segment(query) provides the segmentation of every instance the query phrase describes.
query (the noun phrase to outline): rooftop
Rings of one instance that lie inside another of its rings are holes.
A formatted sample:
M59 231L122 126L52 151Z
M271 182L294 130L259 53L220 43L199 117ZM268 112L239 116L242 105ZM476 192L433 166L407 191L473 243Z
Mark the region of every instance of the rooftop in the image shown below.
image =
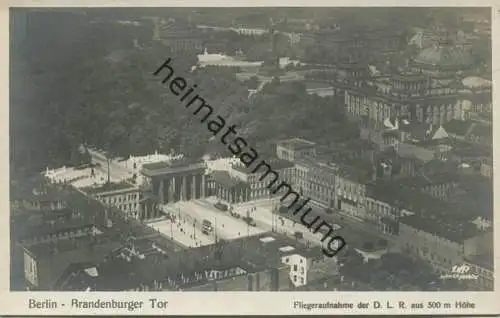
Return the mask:
M454 173L444 172L439 173L427 176L428 175L419 175L412 177L400 179L400 184L411 188L417 188L421 189L423 187L430 185L438 185L451 182L456 182L459 180L459 176Z
M414 228L454 242L461 243L466 239L473 237L481 233L478 229L476 225L462 220L458 220L454 219L452 213L446 218L432 214L416 214L400 218L401 223L408 225Z
M489 125L481 123L477 123L472 128L470 132L470 135L485 137L492 139L493 130L491 125Z
M308 141L304 139L298 138L294 138L285 140L278 142L278 145L296 150L306 149L314 147L316 145L314 142Z
M222 185L227 188L233 188L239 186L245 186L246 184L241 180L237 178L232 177L227 171L220 170L216 170L212 172L212 176L215 182L216 182Z
M81 190L89 194L96 194L120 190L131 189L135 189L135 187L131 184L127 182L122 182L118 183L106 183L102 185L89 187L82 188Z
M470 142L458 140L454 140L451 144L453 148L450 153L457 156L461 157L470 158L476 158L484 156L487 157L493 157L492 148L493 147L489 147L478 144L475 144Z
M429 214L432 215L445 215L452 218L451 213L455 212L451 205L439 199L435 198L430 195L415 190L410 187L406 186L406 182L404 181L378 181L367 184L367 196L388 204L396 205L403 209L419 215Z
M437 46L426 48L421 51L415 59L416 63L429 67L438 68L451 68L455 69L471 67L474 61L472 56L468 51L455 46L449 45L435 45Z
M295 165L292 162L285 160L277 158L270 158L272 159L262 160L262 161L270 166L272 170L277 171L279 171L287 168L291 168ZM257 168L260 163L261 162L254 164L250 167L245 166L243 163L238 162L237 164L232 165L232 169L248 174L253 173L253 170ZM263 173L261 172L267 171L263 168L259 167L259 169L254 173Z
M102 237L86 236L80 238L61 240L54 242L32 245L26 248L29 252L37 258L39 275L39 285L42 290L51 290L71 264L80 263L91 263L100 262L107 255L117 248L121 246L121 244Z
M167 290L179 290L206 283L210 280L219 279L213 275L213 271L225 272L229 276L243 275L248 272L257 272L270 268L283 267L281 257L295 253L300 253L305 256L316 257L321 257L321 250L312 250L298 244L295 240L282 237L273 233L264 233L257 236L240 238L232 241L226 241L215 244L182 251L170 255L152 254L142 259L132 257L129 261L114 257L98 265L96 269L100 276L98 280L92 278L87 274L85 278L87 286L94 284L94 289L101 290L124 290L136 288L141 285L147 285L152 287L156 284ZM278 251L282 247L288 247L283 251ZM85 284L78 288L86 288ZM271 236L274 240L265 238Z
M457 209L463 210L469 214L471 218L478 216L489 220L493 220L493 184L491 179L478 175L460 175L458 181L458 185L453 194L449 199L451 203L457 206Z
M11 190L10 199L13 200L26 200L49 201L64 201L64 197L61 192L54 188L46 186L45 184L40 184L32 187L24 185L16 186Z
M43 242L25 247L29 252L38 259L49 259L61 256L69 252L76 252L84 254L88 253L88 251L100 246L105 247L113 246L113 248L118 248L123 244L111 241L108 237L100 235L87 235L81 237L56 240L58 241Z
M159 175L166 173L170 173L178 171L182 171L196 169L204 169L205 167L204 161L201 159L185 158L175 159L177 160L159 162L144 164L142 167L142 173L148 176Z
M435 158L434 157L434 152L431 150L426 149L418 146L406 143L399 143L398 147L398 151L397 153L399 157L407 159L412 159L424 162L425 163L430 161Z
M69 219L46 221L39 224L34 224L26 226L22 226L16 227L16 235L20 240L32 238L38 238L56 234L63 232L71 232L85 229L86 228L90 228L95 226L95 222L94 222L87 218L76 218L68 220Z
M325 156L322 158L314 158L306 157L298 159L295 164L297 165L301 165L306 167L311 168L321 169L321 171L325 171L331 173L331 172L336 173L338 169L338 165L333 162L328 160L331 156Z
M337 174L341 177L357 183L364 184L372 180L373 180L373 173L370 167L364 162L357 164L350 164L342 163L338 164L338 170Z
M473 122L469 120L467 121L453 119L449 122L443 125L447 132L457 135L462 136L466 136L473 123Z
M476 255L472 255L465 258L466 261L472 264L480 266L489 270L493 271L493 263L494 261L493 257L493 253L483 253L485 254Z
M321 153L325 155L335 155L339 153L345 152L360 151L365 151L374 150L376 147L372 141L363 139L357 139L344 143L335 143L334 145L324 146L318 146L318 153Z

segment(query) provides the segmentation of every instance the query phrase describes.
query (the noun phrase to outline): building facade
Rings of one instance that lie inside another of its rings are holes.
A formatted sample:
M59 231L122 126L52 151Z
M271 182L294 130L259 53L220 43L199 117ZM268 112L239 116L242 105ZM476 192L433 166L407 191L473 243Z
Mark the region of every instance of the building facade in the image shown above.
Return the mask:
M322 162L309 158L304 158L296 161L293 174L292 181L295 187L295 190L300 192L305 196L316 202L328 207L335 207L335 179L337 171L336 166L326 162Z
M249 193L248 200L254 200L264 198L268 198L274 195L279 196L279 193L272 193L272 187L270 186L273 180L271 173L267 174L268 171L266 165L256 170L248 168L241 162L235 162L229 172L231 176L245 183ZM266 162L272 171L274 171L279 177L273 185L279 185L282 181L290 183L293 173L294 167L293 163L287 160L279 159L271 159Z
M138 218L140 213L140 201L142 198L140 189L127 183L121 183L117 184L106 184L97 188L85 188L81 190L108 206L114 206L124 212L129 217Z
M172 18L167 20L163 19L155 18L153 22L154 23L153 34L153 39L160 42L168 48L171 53L177 53L188 52L201 53L203 49L203 44L202 35L199 30L186 23L181 23Z
M460 44L454 43L444 34L437 36L435 43L429 47L425 48L412 58L408 58L405 65L397 68L399 70L385 71L376 75L371 75L364 79L361 84L346 90L345 97L346 111L353 116L365 118L368 125L375 128L383 127L384 120L395 117L405 117L413 122L442 125L452 120L464 120L472 109L477 109L487 107L471 105L489 105L486 80L481 81L471 75L477 72L477 64L469 47Z
M351 216L357 218L365 219L366 193L366 184L374 179L371 171L368 171L360 167L344 165L339 165L337 174L335 178L335 203L334 207L338 210Z
M293 139L284 140L277 143L277 157L281 159L287 160L293 162L301 158L308 157L314 157L316 154L315 143L299 138L291 138Z

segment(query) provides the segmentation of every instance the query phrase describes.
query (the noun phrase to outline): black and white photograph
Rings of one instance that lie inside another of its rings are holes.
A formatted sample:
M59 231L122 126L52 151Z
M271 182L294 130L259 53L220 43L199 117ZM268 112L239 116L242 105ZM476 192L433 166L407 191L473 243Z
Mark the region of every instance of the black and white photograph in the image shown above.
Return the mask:
M340 292L494 292L493 183L492 8L488 7L401 7L20 7L9 7L9 21L10 291L15 292ZM352 308L351 304L333 296L330 302L319 307L297 298L290 306L295 309ZM57 308L56 300L30 300L29 308ZM466 296L443 306L457 311L469 305ZM93 308L85 299L74 299L66 307ZM148 306L166 308L160 297ZM415 302L415 309L433 307ZM123 308L131 304L109 304Z

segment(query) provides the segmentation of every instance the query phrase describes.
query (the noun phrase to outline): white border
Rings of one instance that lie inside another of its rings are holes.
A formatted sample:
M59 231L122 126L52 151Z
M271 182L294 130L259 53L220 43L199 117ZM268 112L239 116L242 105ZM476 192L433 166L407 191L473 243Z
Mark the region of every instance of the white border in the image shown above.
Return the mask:
M230 314L236 315L255 314L301 314L305 315L330 314L348 315L357 314L438 314L483 315L500 313L499 292L493 292L257 292L175 292L135 293L125 292L103 293L33 293L9 291L9 196L9 188L8 107L9 103L8 90L8 72L4 72L4 83L0 87L0 95L3 99L4 107L0 107L3 133L0 143L2 154L2 180L0 192L3 197L0 222L0 233L1 237L0 252L4 256L0 262L1 283L0 294L0 314L15 315L91 315L102 314L125 315L184 315L189 314L193 315ZM290 1L275 0L231 1L182 0L170 1L150 0L147 4L140 0L110 1L103 5L94 0L64 1L47 0L41 1L18 0L0 6L0 37L2 46L0 64L3 70L9 70L8 58L9 46L8 28L9 6L36 7L64 6L75 7L196 7L293 6L331 6L330 0ZM473 1L456 1L451 0L429 1L407 0L404 5L393 0L363 1L337 0L335 6L357 7L370 6L491 6L495 4L479 0ZM71 307L71 298L83 300L100 300L144 301L143 309L134 311L118 310L75 309ZM293 308L293 301L301 301L305 303L336 302L352 302L356 305L353 310L331 309L320 309L306 310ZM497 10L492 10L493 83L495 88L498 78L500 65L497 57L499 50ZM397 301L405 301L408 308L411 303L446 302L453 304L451 309L397 309ZM57 301L60 306L56 309L29 309L28 304L30 297L38 300L51 299ZM396 307L392 309L357 309L358 302L372 302L379 301L384 307L388 301ZM148 304L150 298L169 300L169 304L166 309L152 309ZM475 303L475 308L456 309L454 305L456 301L467 301ZM499 170L495 168L494 198L500 198L500 181L496 176ZM494 89L493 95L494 102L500 100L500 91ZM494 142L498 139L499 128L494 124ZM499 112L494 105L494 122L498 121ZM494 218L494 229L500 228L499 218ZM494 234L495 242L500 242L499 231L495 230ZM494 157L498 158L499 146L494 144ZM500 290L499 285L500 278L495 279L495 291ZM498 273L498 256L495 256L495 273ZM500 244L495 244L495 255L499 255ZM495 215L499 211L495 203Z

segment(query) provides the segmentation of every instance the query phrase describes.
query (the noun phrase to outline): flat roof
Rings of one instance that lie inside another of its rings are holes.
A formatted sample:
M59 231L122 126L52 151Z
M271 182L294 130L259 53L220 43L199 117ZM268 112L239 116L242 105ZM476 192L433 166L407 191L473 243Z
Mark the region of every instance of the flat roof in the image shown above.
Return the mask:
M38 258L44 259L47 258L49 259L61 256L68 252L75 252L83 254L88 253L90 249L100 246L104 248L109 247L110 251L115 248L122 246L122 243L114 241L103 235L87 235L79 237L64 239L54 241L31 244L25 248L28 252Z
M64 201L64 197L60 191L54 188L48 186L44 184L37 184L36 186L34 185L31 187L24 185L22 185L11 187L10 200L24 200L47 201Z
M90 194L96 194L115 191L124 190L137 190L137 188L133 185L127 182L121 182L117 183L106 183L102 185L85 187L80 189L83 191Z
M459 135L464 136L466 135L468 131L471 127L474 122L470 120L465 121L453 119L443 125L446 131L450 133Z
M477 226L462 219L454 219L452 214L445 218L432 214L415 214L413 215L407 216L400 218L400 223L405 224L411 227L457 243L461 244L464 240L475 236L481 233Z
M398 181L378 181L367 184L367 197L373 198L379 201L392 205L398 204L402 208L414 213L437 213L441 214L446 213L452 213L454 209L452 205L430 195L416 190L410 187L406 186L404 180Z
M190 171L195 170L203 170L206 168L203 159L182 158L168 162L165 161L161 162L150 163L142 165L142 173L147 176L156 176L164 174L169 174L173 173Z
M493 271L493 261L494 263L493 255L493 251L492 251L490 252L489 252L477 255L471 255L465 258L466 261L470 263L487 269Z
M248 174L255 173L262 173L266 171L262 166L258 168L259 169L255 172L252 171L257 168L261 162L263 162L270 166L272 170L277 172L284 169L294 167L293 163L287 160L276 158L272 158L264 160L254 164L250 167L245 166L243 163L238 162L237 164L233 164L232 167L234 170Z
M216 170L211 172L211 174L215 182L220 184L227 188L233 188L239 186L248 186L246 183L239 179L233 177L226 171L220 170Z
M68 231L79 231L77 230L95 226L95 222L91 220L87 219L73 219L71 220L65 220L49 222L44 222L41 224L26 226L19 225L16 230L16 235L21 240L32 238L36 238Z
M286 147L291 148L295 150L306 149L314 147L316 143L300 138L290 138L292 139L283 140L278 142L278 144L283 146Z
M358 164L359 165L340 163L338 165L338 172L337 172L339 176L344 178L361 184L364 184L374 179L373 178L371 168L370 169L365 165L362 166Z
M457 174L448 172L441 172L443 173L438 173L430 175L417 175L417 176L400 179L400 183L405 186L412 187L424 187L430 185L439 185L445 183L453 182L457 182L460 178Z

